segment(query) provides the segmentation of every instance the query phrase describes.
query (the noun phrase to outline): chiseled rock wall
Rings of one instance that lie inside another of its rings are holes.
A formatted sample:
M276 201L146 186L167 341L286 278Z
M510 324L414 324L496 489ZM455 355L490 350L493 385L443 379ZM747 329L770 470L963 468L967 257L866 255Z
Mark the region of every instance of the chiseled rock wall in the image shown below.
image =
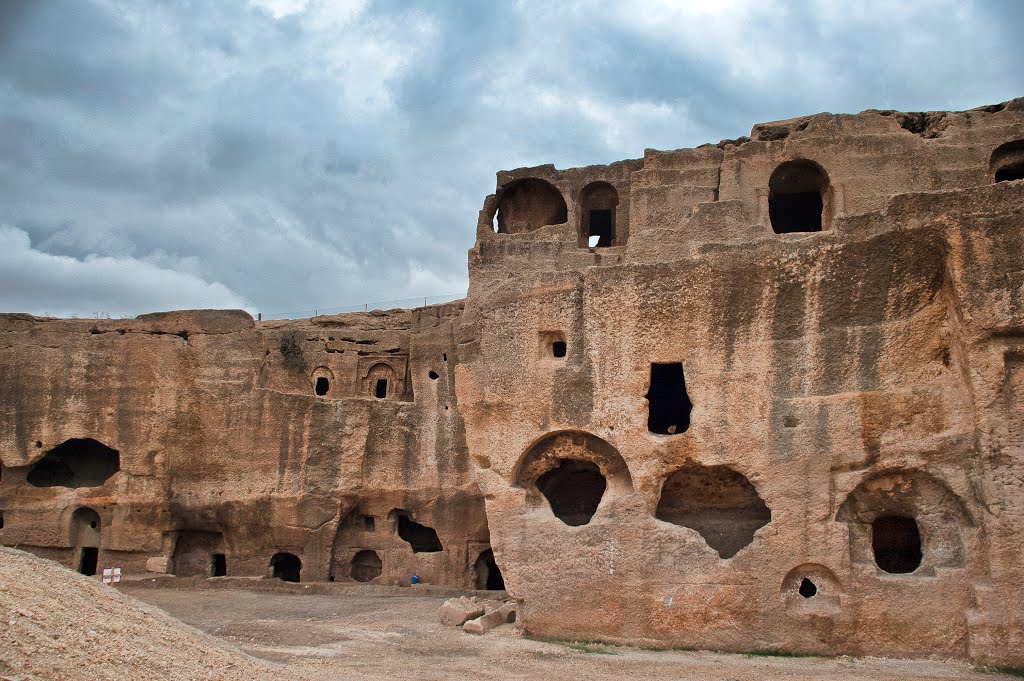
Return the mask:
M381 562L378 582L407 584L414 573L427 582L472 586L474 559L489 546L482 499L472 478L452 385L456 358L452 332L462 304L420 309L257 324L242 311L199 311L148 315L132 320L45 320L22 315L0 315L0 449L4 466L0 480L1 541L76 565L82 546L98 544L100 566L119 565L138 574L151 558L166 558L167 569L178 574L210 574L211 555L224 554L228 575L268 575L273 555L288 552L301 559L301 579L350 579L354 555L363 550L374 550ZM119 452L121 471L99 486L74 488L30 485L32 466L61 442L89 437ZM443 550L417 552L397 534L398 512L436 531ZM80 536L77 510L84 507L98 513L99 541ZM377 377L389 382L385 399L373 395ZM316 395L317 378L327 378L325 395Z
M208 575L222 555L228 574L271 574L273 556L286 551L302 560L301 578L408 583L410 577L457 586L495 586L498 566L528 632L542 636L623 641L673 647L968 658L983 663L1024 665L1024 565L1020 551L1024 500L1024 182L1012 181L1024 168L1024 99L967 112L823 114L755 126L750 137L583 169L527 168L499 173L496 194L486 198L469 258L470 288L466 301L430 308L260 323L240 312L192 311L95 322L0 315L0 541L75 565L97 544L100 564ZM103 477L102 464L70 471L62 444L84 438L97 441L79 460L118 453L120 470L92 487L47 486L70 475Z
M1024 662L1024 564L1021 553L1024 362L1024 182L992 183L1003 159L1022 157L1009 142L1024 140L1024 99L974 112L923 115L871 111L852 116L817 115L753 128L752 138L674 152L647 151L643 160L561 172L549 166L499 174L497 194L485 202L470 263L471 286L461 324L457 384L470 454L477 465L496 554L510 592L522 601L522 622L534 635L734 650L778 649L804 652L962 657L1018 665ZM773 172L793 160L818 169L824 231L784 234L772 230ZM681 364L692 412L670 432L650 433L652 364ZM565 198L566 224L525 229L524 198L505 202L505 194L527 178L545 180ZM611 184L619 196L613 245L586 249L588 188L593 181ZM564 342L564 357L557 357L552 342Z

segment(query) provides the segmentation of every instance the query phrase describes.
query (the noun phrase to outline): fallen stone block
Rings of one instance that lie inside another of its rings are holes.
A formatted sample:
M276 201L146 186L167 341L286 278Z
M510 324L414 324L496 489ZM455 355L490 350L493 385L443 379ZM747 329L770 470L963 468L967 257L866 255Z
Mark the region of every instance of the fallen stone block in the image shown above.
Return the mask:
M462 626L466 621L479 617L485 613L485 607L471 598L460 597L446 600L438 610L438 614L439 620L442 624L450 626Z
M511 621L515 621L516 611L516 606L512 603L506 603L500 607L476 618L468 621L463 625L463 631L467 633L476 634L483 634L496 627Z

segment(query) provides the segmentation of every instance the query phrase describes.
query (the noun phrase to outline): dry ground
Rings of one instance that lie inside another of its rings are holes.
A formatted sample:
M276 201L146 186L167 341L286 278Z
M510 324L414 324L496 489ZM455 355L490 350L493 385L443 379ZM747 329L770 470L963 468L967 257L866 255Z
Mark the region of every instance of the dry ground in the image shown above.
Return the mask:
M756 681L775 679L866 681L902 681L942 679L997 681L1011 677L980 672L967 665L922 661L913 662L875 659L758 657L697 652L663 652L594 645L572 645L528 640L518 636L513 626L502 627L478 638L437 623L435 612L449 592L383 587L328 585L286 585L270 582L214 584L219 580L179 581L172 585L165 582L128 584L123 591L163 609L195 627L227 641L254 656L280 664L279 671L310 679L501 679L702 679Z

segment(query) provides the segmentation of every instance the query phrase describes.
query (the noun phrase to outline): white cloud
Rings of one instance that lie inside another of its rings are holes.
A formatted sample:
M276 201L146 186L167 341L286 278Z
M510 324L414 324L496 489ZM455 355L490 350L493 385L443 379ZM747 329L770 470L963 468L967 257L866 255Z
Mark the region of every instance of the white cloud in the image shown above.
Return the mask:
M115 316L132 315L148 311L188 308L248 308L245 300L218 282L208 282L196 276L132 258L90 255L82 259L49 254L32 248L28 234L21 230L7 225L0 225L0 309L63 316L91 316L98 312Z

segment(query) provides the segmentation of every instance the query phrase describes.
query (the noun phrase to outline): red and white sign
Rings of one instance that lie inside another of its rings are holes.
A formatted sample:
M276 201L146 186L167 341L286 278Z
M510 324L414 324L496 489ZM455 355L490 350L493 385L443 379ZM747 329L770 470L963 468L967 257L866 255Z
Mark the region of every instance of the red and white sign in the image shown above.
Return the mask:
M112 568L104 568L102 572L102 580L104 584L116 584L121 582L122 567L114 567Z

